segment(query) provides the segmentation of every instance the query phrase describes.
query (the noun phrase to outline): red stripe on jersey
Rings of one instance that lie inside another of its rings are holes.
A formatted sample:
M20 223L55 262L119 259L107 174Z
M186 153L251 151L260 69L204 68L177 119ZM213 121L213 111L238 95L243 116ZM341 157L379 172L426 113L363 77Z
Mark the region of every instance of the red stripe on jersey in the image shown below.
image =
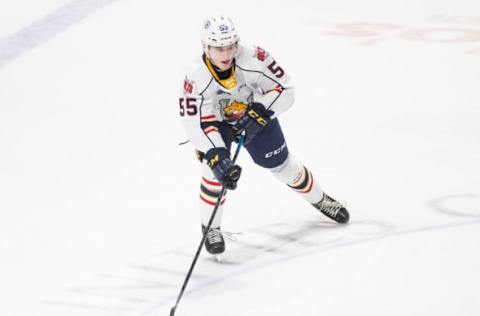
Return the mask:
M209 115L205 116L202 116L201 119L202 122L211 121L215 121L216 119L215 115Z
M208 134L215 131L218 132L218 128L217 128L213 126L210 127L204 130L206 134Z
M202 180L206 183L213 186L220 186L222 185L218 182L211 181L206 179L207 178L202 177Z
M206 199L201 195L200 194L200 199L207 204L214 206L216 205L216 203L209 201ZM225 201L225 198L221 201L220 205L223 205Z

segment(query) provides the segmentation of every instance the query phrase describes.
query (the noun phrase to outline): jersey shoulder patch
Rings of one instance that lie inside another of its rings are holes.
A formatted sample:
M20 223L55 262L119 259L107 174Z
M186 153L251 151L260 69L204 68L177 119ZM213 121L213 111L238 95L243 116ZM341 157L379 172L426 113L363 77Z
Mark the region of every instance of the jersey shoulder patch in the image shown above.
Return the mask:
M242 46L240 54L237 57L238 63L245 68L252 70L259 71L264 71L266 65L264 64L268 61L269 56L268 52L264 49L258 46Z
M264 62L269 56L268 52L266 50L259 46L242 46L241 51L241 55L245 57L250 58L256 61Z
M183 86L184 94L192 94L193 92L193 88L194 82L193 80L189 80L187 76L185 76L184 82Z
M267 56L267 52L262 48L258 46L256 46L256 57L259 61L264 62Z

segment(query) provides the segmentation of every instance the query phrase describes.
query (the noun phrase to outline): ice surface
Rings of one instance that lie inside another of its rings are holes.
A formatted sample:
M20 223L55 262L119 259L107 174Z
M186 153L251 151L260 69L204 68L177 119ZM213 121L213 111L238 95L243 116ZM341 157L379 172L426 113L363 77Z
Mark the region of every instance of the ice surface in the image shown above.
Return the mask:
M229 193L222 229L243 233L228 243L220 264L203 252L176 315L406 315L467 316L480 314L480 190L480 4L477 0L341 1L224 1L164 3L160 1L50 1L26 5L27 0L0 5L0 180L0 316L27 316L168 315L201 237L197 204L199 169L190 145L178 146L185 138L178 119L177 94L183 78L183 69L200 51L199 33L203 17L224 12L234 19L244 44L257 44L268 50L295 79L297 94L295 106L280 118L291 151L314 172L327 193L347 203L352 219L347 227L333 224L250 160L245 151L239 155L244 171L238 190Z

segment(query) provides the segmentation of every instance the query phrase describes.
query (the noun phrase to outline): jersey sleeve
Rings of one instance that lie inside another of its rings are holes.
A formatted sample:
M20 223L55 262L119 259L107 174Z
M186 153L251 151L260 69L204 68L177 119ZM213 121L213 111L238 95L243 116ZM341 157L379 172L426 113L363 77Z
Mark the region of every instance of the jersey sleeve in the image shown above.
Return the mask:
M260 73L257 84L262 94L256 95L255 97L255 101L263 104L268 109L274 111L273 117L276 117L290 108L294 102L295 93L294 86L290 77L276 60L268 53L260 47L256 47L255 58Z
M201 82L187 75L183 83L179 97L180 117L184 130L196 149L204 153L215 147L225 147L225 144L218 129L218 119L213 109L212 100L206 91L208 86L211 82L202 85Z

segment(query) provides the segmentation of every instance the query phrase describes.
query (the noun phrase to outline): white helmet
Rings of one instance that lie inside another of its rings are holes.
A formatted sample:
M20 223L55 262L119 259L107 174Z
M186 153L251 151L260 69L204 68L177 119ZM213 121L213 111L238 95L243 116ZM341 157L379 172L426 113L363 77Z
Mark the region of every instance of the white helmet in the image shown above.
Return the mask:
M202 44L204 52L208 55L208 46L220 47L225 46L231 45L239 42L240 38L232 21L229 17L225 16L214 16L216 17L211 17L205 21L203 25L202 36Z

